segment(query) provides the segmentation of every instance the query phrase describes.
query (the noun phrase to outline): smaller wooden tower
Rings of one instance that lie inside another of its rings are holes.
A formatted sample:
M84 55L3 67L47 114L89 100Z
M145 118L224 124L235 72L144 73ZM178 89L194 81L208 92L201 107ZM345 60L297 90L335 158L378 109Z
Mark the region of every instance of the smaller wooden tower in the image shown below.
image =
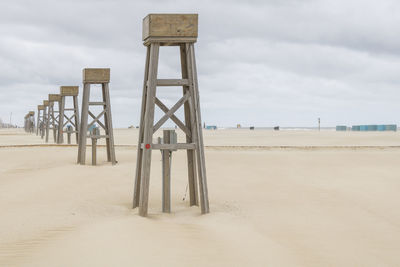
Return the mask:
M49 103L47 115L46 134L46 142L50 141L49 140L49 131L52 130L53 132L53 138L55 143L57 143L57 138L58 122L59 114L60 100L61 98L59 94L49 94L49 98L48 99ZM55 104L57 104L57 110L53 109L55 108Z
M78 156L77 163L84 165L85 163L87 138L91 136L88 135L88 129L92 127L96 122L104 131L104 135L99 135L98 138L106 138L107 157L107 161L112 163L114 165L116 162L112 121L110 98L109 92L110 72L110 68L87 68L83 70L83 90L82 105L81 122L79 134ZM98 102L90 102L90 90L92 84L100 84L102 91L102 101ZM102 111L97 116L91 112L89 108L91 106L98 106L102 107ZM89 115L93 120L88 124L88 119ZM105 118L102 123L101 118Z
M43 121L44 105L38 105L37 108L37 122L36 131L36 135L40 135L41 136L43 128Z
M68 124L72 125L72 129L69 129L69 134L75 133L76 138L76 142L78 145L79 133L79 115L78 100L79 86L60 86L60 105L59 109L58 130L58 134L57 143L61 145L64 141L64 127ZM67 98L72 98L73 103L73 107L66 107L66 102Z
M29 128L28 129L29 133L34 133L35 131L35 113L34 111L30 111L28 114L28 124Z

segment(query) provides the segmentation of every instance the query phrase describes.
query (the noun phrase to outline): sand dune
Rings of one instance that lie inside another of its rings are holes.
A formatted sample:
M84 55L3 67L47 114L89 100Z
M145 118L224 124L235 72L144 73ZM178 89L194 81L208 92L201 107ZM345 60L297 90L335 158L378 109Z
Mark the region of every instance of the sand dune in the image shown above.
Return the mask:
M76 146L32 147L3 147L13 145L43 144L39 137L16 131L0 130L0 266L278 266L400 266L400 204L398 192L400 188L400 147L385 148L400 145L400 135L396 133L340 133L329 131L318 132L225 130L205 131L206 155L211 213L201 217L199 207L188 207L188 201L183 199L187 183L184 152L176 152L173 157L172 176L172 214L161 213L161 172L160 153L155 152L153 158L148 218L141 218L131 206L136 155L137 130L116 130L116 140L117 146L117 166L106 163L104 148L100 149L98 156L99 166L76 166ZM253 150L257 146L304 146L322 146L312 150L291 149ZM328 146L364 146L364 149L333 149ZM249 146L239 149L224 149L224 146ZM90 153L86 162L90 163Z

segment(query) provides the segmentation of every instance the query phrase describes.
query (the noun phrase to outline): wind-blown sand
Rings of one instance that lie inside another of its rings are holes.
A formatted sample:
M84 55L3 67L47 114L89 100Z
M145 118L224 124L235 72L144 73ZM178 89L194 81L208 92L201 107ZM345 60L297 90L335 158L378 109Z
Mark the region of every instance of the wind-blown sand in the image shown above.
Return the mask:
M137 129L115 131L118 163L115 167L105 162L104 148L99 149L98 158L99 166L90 166L90 148L87 155L87 166L76 165L77 146L28 146L32 144L45 144L37 135L26 134L21 130L0 130L0 266L400 266L400 133L364 133L324 131L307 131L227 130L205 131L206 159L211 213L201 216L199 207L188 207L188 201L182 201L187 183L185 151L173 153L172 180L172 214L161 213L161 173L160 152L154 151L153 156L148 218L142 218L131 207L136 156Z

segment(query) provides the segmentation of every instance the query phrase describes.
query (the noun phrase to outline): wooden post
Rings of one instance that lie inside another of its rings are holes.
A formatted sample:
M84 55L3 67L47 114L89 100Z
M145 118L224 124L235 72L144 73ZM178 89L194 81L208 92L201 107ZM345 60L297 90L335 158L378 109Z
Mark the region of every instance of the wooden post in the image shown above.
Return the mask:
M197 32L198 18L197 14L150 14L143 21L143 38L144 44L147 48L141 110L137 161L133 202L133 208L138 206L140 216L147 216L148 210L149 185L152 149L160 148L163 152L163 211L170 212L170 161L169 150L174 149L187 149L188 175L190 198L190 205L199 205L198 195L197 174L199 179L201 213L209 213L209 208L204 148L201 121L199 96L194 49L194 44L197 39ZM180 47L182 79L157 79L158 59L160 46L176 46ZM186 143L166 144L164 136L164 144L153 144L153 135L169 118L186 134ZM183 97L170 109L156 97L156 86L183 86ZM166 114L154 125L154 114L155 104ZM184 124L174 113L184 104L185 120Z
M99 129L100 128L94 127L91 132L92 148L92 165L95 166L97 162L97 154L96 156L97 148L97 140L100 134Z
M49 106L49 102L48 100L44 100L43 103L44 108L43 115L43 125L42 129L41 138L43 139L47 132L48 116L47 117Z
M162 211L165 212L170 213L171 208L170 205L171 191L170 193L171 187L170 183L171 173L171 153L173 153L169 150L161 150L162 154ZM163 143L166 144L170 144L170 131L168 130L164 130L163 133Z
M107 156L107 160L111 162L113 166L117 163L115 155L114 141L112 123L111 106L109 92L110 69L96 69L88 68L83 70L83 88L82 111L81 122L78 141L79 142L78 149L78 163L84 165L85 161L87 136L88 127L89 128L96 123L105 131L105 136L98 136L98 138L106 138ZM90 102L90 84L101 84L102 88L102 102ZM99 106L103 107L103 111L101 111L99 115L95 116L89 109L90 106ZM88 124L88 116L92 117L92 121ZM104 116L104 123L99 120Z
M72 131L72 126L67 126L67 140L68 144L71 144L71 134L73 130Z

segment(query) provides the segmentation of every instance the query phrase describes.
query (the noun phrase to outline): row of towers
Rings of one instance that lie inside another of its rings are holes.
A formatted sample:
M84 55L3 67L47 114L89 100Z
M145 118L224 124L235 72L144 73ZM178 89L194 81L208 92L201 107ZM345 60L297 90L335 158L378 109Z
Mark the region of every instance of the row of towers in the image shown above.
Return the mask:
M65 139L65 133L67 136L67 142L71 145L71 135L74 135L78 148L77 163L84 165L86 157L86 146L87 138L106 138L107 154L107 158L112 164L116 164L110 101L109 91L110 73L110 68L87 68L83 70L83 89L82 112L80 117L78 102L79 86L61 86L58 94L49 94L47 99L43 101L43 104L37 106L37 120L36 135L40 136L47 144L51 138L57 144L63 144ZM90 90L93 83L101 86L102 101L90 101ZM100 113L95 115L93 110L89 110L91 106L96 106L101 108ZM104 134L100 135L101 131L97 127L101 127ZM33 113L31 117L34 121L34 112L30 112L29 114ZM28 130L30 123L25 123ZM34 126L30 130L26 132L33 132ZM69 101L71 105L67 105ZM96 135L92 134L96 131ZM92 119L90 122L89 117Z

